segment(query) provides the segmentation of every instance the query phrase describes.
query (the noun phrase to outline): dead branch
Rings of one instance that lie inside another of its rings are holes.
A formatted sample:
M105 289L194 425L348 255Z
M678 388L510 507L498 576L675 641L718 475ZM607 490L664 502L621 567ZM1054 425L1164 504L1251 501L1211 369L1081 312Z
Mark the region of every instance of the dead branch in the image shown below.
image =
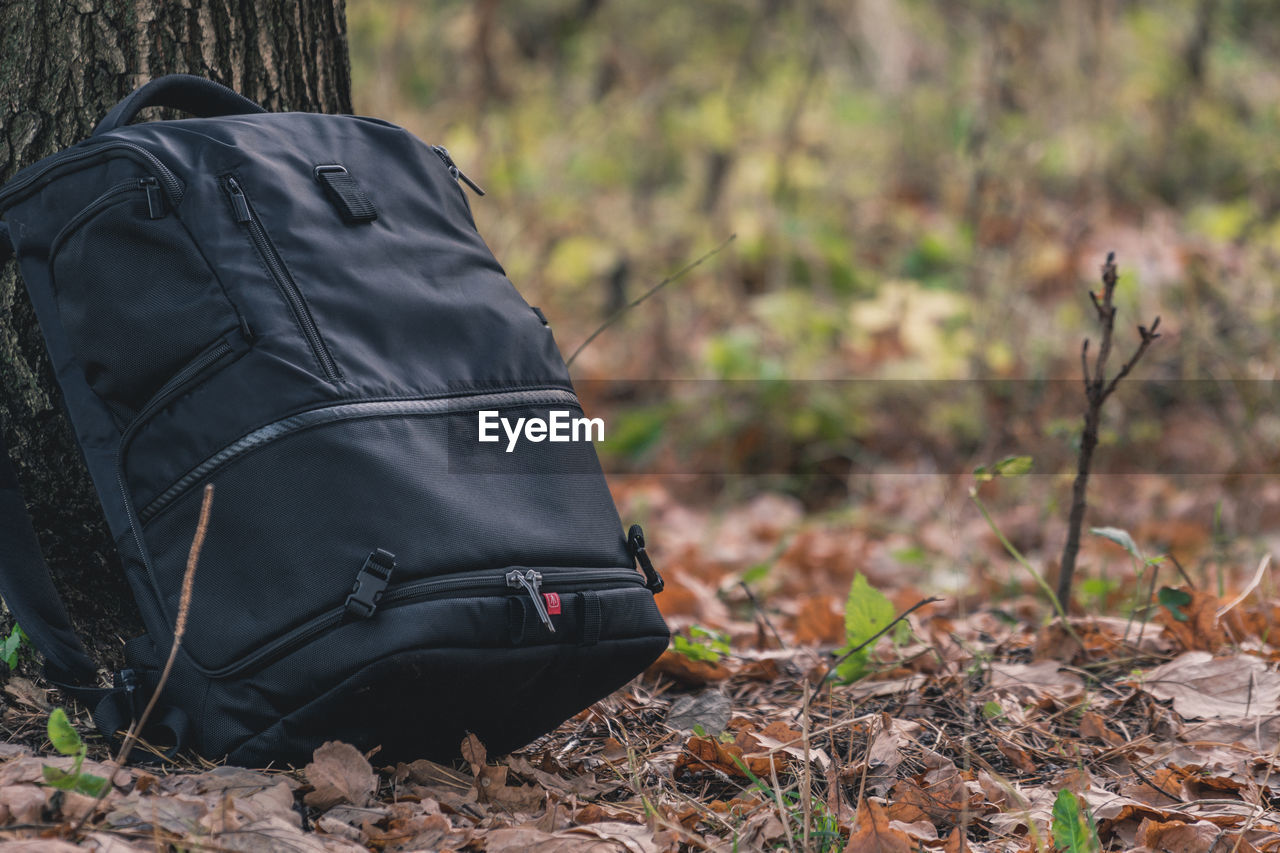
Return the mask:
M1101 343L1092 372L1088 361L1089 339L1084 340L1081 356L1086 402L1083 430L1068 522L1068 533L1062 556L1056 596L1063 611L1068 609L1087 500L1087 488L1094 452L1097 446L1102 406L1115 390L1121 380L1127 377L1159 335L1160 317L1156 317L1149 328L1139 324L1140 343L1132 355L1109 381L1106 375L1106 364L1112 348L1116 308L1113 300L1118 278L1114 252L1109 252L1100 274L1103 285L1102 296L1091 290L1089 295L1102 329Z

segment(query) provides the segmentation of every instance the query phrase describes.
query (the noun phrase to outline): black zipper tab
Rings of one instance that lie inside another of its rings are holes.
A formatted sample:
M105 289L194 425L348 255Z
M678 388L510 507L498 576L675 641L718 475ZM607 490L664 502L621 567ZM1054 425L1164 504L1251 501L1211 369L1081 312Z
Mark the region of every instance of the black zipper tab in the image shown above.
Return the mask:
M255 214L243 189L232 175L223 177L223 182L234 211L236 221L245 227L250 238L294 316L326 379L335 383L342 379L342 374L321 335L304 297L265 231L259 219Z
M246 197L242 189L233 177L226 178L226 184L237 222L242 224L250 222L252 218Z
M482 197L486 194L484 190L464 173L460 169L456 164L447 150L444 146L435 145L430 147L441 159L444 162L453 178L467 185L477 196Z
M664 588L664 581L653 565L646 550L643 529L639 524L633 524L630 528L628 534L628 545L632 554L639 564L646 577L646 587L655 595L661 592Z
M541 591L542 574L537 571L530 569L522 573L518 570L513 570L507 573L506 580L508 586L514 588L522 588L527 591L542 622L550 632L555 633L556 629L547 610Z
M139 186L145 192L149 218L153 220L163 218L165 214L165 205L164 198L157 179L153 177L144 177L139 180Z

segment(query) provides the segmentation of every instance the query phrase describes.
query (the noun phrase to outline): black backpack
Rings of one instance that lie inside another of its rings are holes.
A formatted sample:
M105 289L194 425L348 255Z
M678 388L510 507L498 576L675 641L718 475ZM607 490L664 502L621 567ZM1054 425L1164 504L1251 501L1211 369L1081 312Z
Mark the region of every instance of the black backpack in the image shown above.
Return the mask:
M442 147L426 145L396 125L366 117L270 112L211 80L177 74L150 82L116 105L89 138L20 172L0 192L0 209L34 308L80 445L148 632L125 646L128 667L103 689L49 579L7 455L0 452L0 594L46 660L50 679L92 708L98 728L111 735L126 727L152 692L172 644L185 571L206 484L216 486L180 650L149 727L151 736L237 763L302 762L323 740L340 739L388 758L453 757L467 731L498 753L518 748L625 683L663 653L669 633L652 597L662 586L636 526L625 536L587 432L599 438L600 425L586 422L544 316L521 299L477 232L461 182L478 191ZM167 106L201 117L127 126L147 106ZM526 426L513 446L506 432L522 417Z

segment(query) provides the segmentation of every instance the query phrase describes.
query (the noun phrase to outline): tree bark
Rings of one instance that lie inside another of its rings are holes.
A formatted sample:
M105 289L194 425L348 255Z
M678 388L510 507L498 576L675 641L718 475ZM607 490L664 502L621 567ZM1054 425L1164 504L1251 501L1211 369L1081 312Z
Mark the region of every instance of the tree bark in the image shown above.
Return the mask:
M166 73L191 73L221 81L272 110L351 112L350 80L344 0L5 0L0 7L0 184L18 170L87 136L106 110L137 86ZM106 666L119 664L121 640L142 630L61 401L36 323L14 263L0 265L0 422L54 578L92 655Z

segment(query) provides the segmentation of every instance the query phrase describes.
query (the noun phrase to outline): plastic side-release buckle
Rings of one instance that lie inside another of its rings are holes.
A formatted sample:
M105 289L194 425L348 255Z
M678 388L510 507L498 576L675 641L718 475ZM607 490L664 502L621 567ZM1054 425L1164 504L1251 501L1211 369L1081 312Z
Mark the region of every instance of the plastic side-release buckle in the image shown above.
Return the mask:
M395 567L395 555L381 549L376 549L368 557L358 573L350 595L346 599L345 606L346 616L353 618L368 618L375 614L378 603L386 590Z
M646 550L643 529L639 524L634 524L630 527L627 538L629 549L638 563L646 578L646 587L655 595L661 592L664 588L664 581L653 565Z

